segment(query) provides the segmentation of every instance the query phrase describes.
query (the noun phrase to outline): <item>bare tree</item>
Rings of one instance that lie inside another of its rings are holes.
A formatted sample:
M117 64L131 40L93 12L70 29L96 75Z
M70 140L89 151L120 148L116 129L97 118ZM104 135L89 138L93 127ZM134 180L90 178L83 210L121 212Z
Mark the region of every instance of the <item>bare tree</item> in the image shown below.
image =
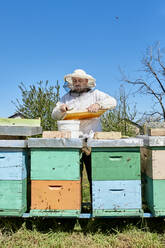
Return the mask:
M123 76L122 81L126 82L136 87L136 92L152 97L153 101L152 111L149 114L152 118L160 120L160 116L165 122L165 63L163 59L165 52L162 48L161 50L158 42L157 44L148 48L145 55L142 60L143 70L143 77L141 77L135 80L129 80L121 70L121 72ZM157 118L154 117L157 116Z
M129 101L129 93L126 93L125 89L123 85L121 85L119 89L119 95L117 99L118 104L116 108L111 111L109 111L103 115L101 119L103 131L120 131L122 135L131 136L135 136L139 130L141 134L142 132L143 134L143 127L138 123L141 121L141 117L138 121L137 119L139 113L138 113L136 108L136 104L130 104Z

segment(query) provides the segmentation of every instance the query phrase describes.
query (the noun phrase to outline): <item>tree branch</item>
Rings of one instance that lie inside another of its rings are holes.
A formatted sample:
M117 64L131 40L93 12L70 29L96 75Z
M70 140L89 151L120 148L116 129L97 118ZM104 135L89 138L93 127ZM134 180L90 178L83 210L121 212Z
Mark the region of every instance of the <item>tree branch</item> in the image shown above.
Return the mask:
M158 61L160 65L163 70L163 74L165 75L165 67L162 63L160 57L160 48L158 48Z
M147 64L146 64L151 72L154 76L159 84L163 92L165 93L165 89L162 84L159 78L158 77L157 73L154 71L150 63L148 61Z

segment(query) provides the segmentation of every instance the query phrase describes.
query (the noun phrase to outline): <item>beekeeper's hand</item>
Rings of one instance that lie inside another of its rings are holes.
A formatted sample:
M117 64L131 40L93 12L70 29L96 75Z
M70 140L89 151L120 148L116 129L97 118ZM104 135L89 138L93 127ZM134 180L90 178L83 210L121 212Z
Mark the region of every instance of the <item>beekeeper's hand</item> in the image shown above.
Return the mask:
M60 111L62 112L66 112L68 109L68 105L64 104L63 103L60 107Z
M88 111L89 112L96 112L100 109L100 105L97 103L95 104L90 105L87 109Z

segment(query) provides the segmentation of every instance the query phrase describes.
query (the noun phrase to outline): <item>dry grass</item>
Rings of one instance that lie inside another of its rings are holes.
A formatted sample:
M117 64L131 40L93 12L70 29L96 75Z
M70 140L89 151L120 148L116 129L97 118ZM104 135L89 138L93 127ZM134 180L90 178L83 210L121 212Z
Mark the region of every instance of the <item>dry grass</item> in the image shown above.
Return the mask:
M90 202L90 190L89 183L87 177L86 169L84 167L83 171L83 175L82 186L82 202Z

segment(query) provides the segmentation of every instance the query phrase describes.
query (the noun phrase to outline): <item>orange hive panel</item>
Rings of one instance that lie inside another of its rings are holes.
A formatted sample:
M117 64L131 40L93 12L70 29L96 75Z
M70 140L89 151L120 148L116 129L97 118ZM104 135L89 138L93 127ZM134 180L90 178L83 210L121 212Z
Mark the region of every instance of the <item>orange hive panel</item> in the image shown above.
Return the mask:
M61 181L49 180L51 181L43 180L45 181L39 180L32 180L31 183L31 209L60 210L80 210L81 204L81 186L80 181Z

